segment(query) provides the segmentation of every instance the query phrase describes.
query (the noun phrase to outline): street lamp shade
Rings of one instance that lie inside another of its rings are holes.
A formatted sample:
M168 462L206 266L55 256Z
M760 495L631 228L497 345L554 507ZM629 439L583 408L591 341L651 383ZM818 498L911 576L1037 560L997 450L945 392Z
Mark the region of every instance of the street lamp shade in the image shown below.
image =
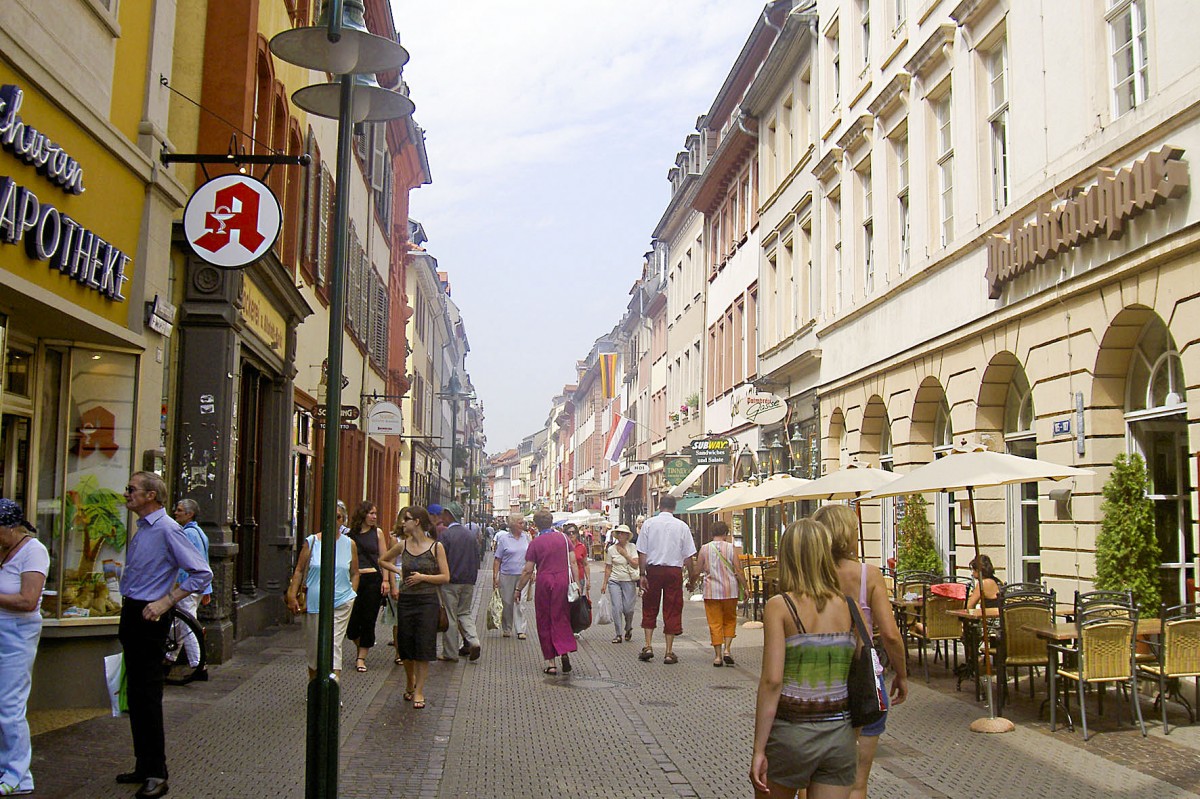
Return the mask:
M383 89L371 75L354 74L352 80L351 119L353 123L385 121L411 115L416 108L409 98L395 91ZM341 86L340 81L307 86L293 93L292 100L296 105L312 114L337 120L340 112Z
M408 53L397 41L370 33L365 25L365 14L362 0L344 0L340 40L331 41L329 37L329 15L334 3L326 3L317 24L283 31L272 38L269 44L271 52L283 61L303 67L336 75L377 73L400 69L409 59Z

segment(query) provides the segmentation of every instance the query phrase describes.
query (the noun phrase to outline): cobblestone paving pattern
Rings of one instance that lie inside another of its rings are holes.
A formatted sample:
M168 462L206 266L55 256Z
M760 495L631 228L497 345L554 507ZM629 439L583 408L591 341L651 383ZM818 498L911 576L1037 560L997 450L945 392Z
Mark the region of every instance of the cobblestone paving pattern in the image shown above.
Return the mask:
M664 666L662 634L655 635L655 661L640 663L641 630L630 643L611 644L612 626L594 627L583 634L571 676L545 677L533 620L526 642L485 631L479 662L431 663L426 709L416 710L403 700L404 673L385 644L372 649L366 675L344 670L339 796L348 799L415 797L419 799L605 797L751 797L747 776L761 648L761 630L741 628L734 647L737 667L713 668L701 602L685 607L684 635L676 640L677 665ZM932 666L930 686L917 671L908 702L893 715L880 746L869 789L872 799L980 796L996 799L1036 796L1139 798L1200 797L1200 725L1189 726L1181 708L1171 705L1172 734L1164 738L1156 709L1143 697L1149 735L1145 740L1128 722L1126 705L1108 698L1105 717L1088 715L1094 736L1085 744L1079 731L1052 732L1037 712L1044 688L1030 701L1026 682L1005 713L1018 724L1015 733L993 736L970 734L968 724L985 712L966 685L961 693L940 663ZM239 643L234 661L211 669L210 682L167 688L165 705L172 797L284 797L298 799L304 795L305 669L299 625ZM34 737L34 772L42 799L105 799L131 796L132 789L114 784L114 775L133 766L127 720L102 716ZM475 609L481 633L490 584L490 568L481 571ZM379 641L390 641L390 631L380 627Z

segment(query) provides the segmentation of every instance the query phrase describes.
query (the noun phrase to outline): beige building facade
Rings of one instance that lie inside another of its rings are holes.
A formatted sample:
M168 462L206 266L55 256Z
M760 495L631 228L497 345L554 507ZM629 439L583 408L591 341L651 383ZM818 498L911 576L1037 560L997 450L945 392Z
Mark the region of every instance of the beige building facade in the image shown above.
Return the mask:
M820 413L824 469L836 469L851 457L903 472L934 459L962 439L998 450L1086 468L1096 473L1068 484L1070 500L1052 501L1047 483L978 492L976 507L983 547L1009 581L1043 579L1062 594L1092 584L1102 487L1117 453L1138 451L1148 462L1162 555L1164 601L1185 598L1197 567L1194 490L1200 397L1193 385L1200 368L1195 292L1200 209L1192 200L1188 157L1200 143L1195 113L1197 52L1182 39L1198 17L1190 3L1135 0L1072 4L988 1L883 3L819 2L813 101L819 130L814 217L824 231L821 314L815 326L821 353ZM931 505L938 548L947 566L963 571L973 555L962 496L940 495ZM894 550L895 503L868 503L868 556L888 558Z

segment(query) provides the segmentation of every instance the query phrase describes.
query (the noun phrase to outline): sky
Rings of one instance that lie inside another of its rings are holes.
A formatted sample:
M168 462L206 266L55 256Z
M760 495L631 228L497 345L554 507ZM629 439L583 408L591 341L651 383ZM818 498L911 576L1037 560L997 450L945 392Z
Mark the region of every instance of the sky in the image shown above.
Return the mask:
M471 348L465 365L483 405L489 455L513 447L546 424L551 398L576 379L575 364L622 317L656 226L671 196L667 173L700 115L707 112L763 7L761 0L491 0L392 0L396 27L411 58L404 71L418 124L425 130L432 182L411 192L410 217L422 223L429 240L424 246L449 275L452 297L461 310Z

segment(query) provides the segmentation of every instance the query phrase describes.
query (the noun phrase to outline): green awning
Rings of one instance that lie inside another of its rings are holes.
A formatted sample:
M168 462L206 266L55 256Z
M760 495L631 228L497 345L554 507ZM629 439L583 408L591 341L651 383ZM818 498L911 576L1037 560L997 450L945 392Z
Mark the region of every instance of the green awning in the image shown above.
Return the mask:
M688 514L692 513L691 508L695 505L708 498L708 497L696 495L686 495L678 499L675 511L675 515ZM694 512L697 514L702 514L706 512L702 510Z

